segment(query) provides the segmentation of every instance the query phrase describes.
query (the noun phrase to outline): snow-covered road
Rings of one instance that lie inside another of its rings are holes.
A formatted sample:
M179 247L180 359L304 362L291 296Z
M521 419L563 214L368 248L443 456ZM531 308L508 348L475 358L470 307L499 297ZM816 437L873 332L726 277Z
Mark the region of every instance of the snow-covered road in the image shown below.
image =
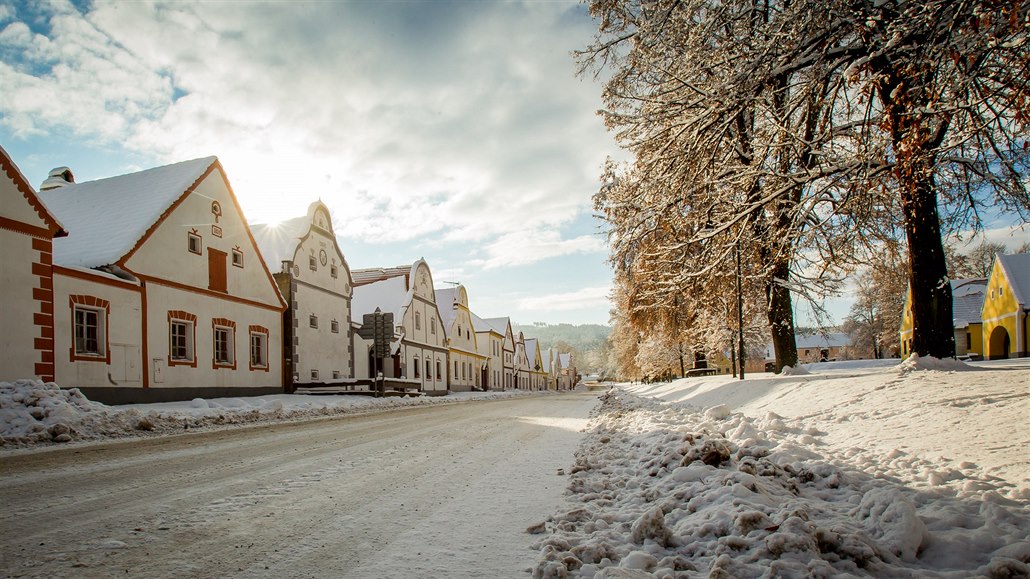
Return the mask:
M557 472L570 465L589 412L598 402L595 393L572 394L409 409L365 416L277 424L177 436L86 445L4 456L0 461L0 569L11 576L382 577L517 577L533 566L538 554L529 548L536 538L524 532L558 510L568 479Z

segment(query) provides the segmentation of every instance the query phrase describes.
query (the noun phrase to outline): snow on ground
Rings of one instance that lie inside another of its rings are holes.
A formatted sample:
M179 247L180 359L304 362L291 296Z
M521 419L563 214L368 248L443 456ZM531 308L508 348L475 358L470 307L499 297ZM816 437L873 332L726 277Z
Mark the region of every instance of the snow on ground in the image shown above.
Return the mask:
M88 399L77 389L60 389L57 384L31 380L20 380L13 382L0 382L0 448L33 446L44 444L173 433L196 428L220 427L258 422L291 420L373 412L385 409L511 397L528 394L520 391L452 393L441 397L420 396L376 398L352 395L290 395L284 394L242 398L197 399L181 402L108 406Z
M913 358L906 360L813 364L787 376L759 374L742 381L726 377L692 378L665 384L621 384L602 399L571 469L568 493L571 508L549 520L534 577L756 577L760 576L1025 577L1030 573L1030 376L1030 360L966 363Z

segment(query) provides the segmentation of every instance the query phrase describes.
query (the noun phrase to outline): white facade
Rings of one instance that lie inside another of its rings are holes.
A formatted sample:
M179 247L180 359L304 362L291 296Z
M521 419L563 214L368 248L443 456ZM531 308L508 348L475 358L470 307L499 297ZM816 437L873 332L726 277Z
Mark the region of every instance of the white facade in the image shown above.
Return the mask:
M489 322L472 313L471 317L477 340L478 353L486 358L486 366L485 381L483 385L484 390L505 390L504 345L505 335Z
M26 179L4 150L0 148L0 248L0 290L4 339L0 341L0 380L10 380L40 378L51 382L54 377L53 348L54 316L54 301L52 287L52 238L65 234L60 224L40 201Z
M456 391L482 390L486 388L490 378L487 356L479 352L478 336L473 323L472 313L469 309L467 292L462 285L451 288L444 288L435 290L436 299L446 333L450 366L448 380L449 390Z
M265 259L276 272L274 277L287 304L283 354L287 380L291 387L298 384L341 383L353 380L355 376L354 339L351 319L352 279L350 269L337 242L329 209L323 202L317 201L309 206L307 214L275 225L258 224L251 228Z
M527 355L526 341L523 332L519 332L517 338L514 342L514 365L513 369L515 388L521 390L532 390L531 375L531 367L529 359Z

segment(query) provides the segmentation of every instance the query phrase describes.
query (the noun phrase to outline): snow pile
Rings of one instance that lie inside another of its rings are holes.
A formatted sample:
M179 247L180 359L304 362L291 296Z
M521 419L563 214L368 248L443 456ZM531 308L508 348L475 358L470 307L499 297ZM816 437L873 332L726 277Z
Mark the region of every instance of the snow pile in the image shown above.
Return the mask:
M19 380L14 382L0 382L0 447L16 447L63 442L173 433L191 429L239 425L257 422L301 419L371 412L401 407L440 404L527 395L522 391L454 393L438 397L424 396L379 398L338 395L333 396L279 395L243 398L197 399L181 402L111 406L88 400L78 389L61 389L57 384L31 380Z
M803 366L792 367L788 365L782 368L780 373L782 376L801 375L806 375L811 373Z
M949 371L961 371L974 370L974 367L962 361L954 359L941 359L930 356L925 357L921 357L916 353L914 353L896 367L903 372L908 372L920 370Z
M871 575L876 576L1000 577L1027 576L1030 557L1030 500L1015 500L985 485L976 493L958 494L951 486L912 488L893 478L874 476L850 462L848 456L824 456L820 450L821 432L796 419L787 419L771 411L758 418L713 407L703 413L685 404L670 404L615 391L603 396L570 474L568 493L574 507L547 522L551 534L537 543L542 555L533 577L719 577Z

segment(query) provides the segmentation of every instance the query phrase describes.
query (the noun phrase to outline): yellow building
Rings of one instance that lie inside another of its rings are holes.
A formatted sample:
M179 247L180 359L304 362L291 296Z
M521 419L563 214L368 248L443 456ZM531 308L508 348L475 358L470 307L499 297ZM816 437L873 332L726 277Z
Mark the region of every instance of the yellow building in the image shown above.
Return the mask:
M986 358L991 359L1024 357L1028 355L1028 335L1027 328L1030 311L1030 254L999 255L995 258L987 284L987 289L982 308L982 341L986 346Z
M988 280L984 278L970 278L951 281L953 318L955 336L956 356L978 358L984 355L982 335L981 309L983 305ZM906 293L900 332L901 358L908 357L912 352L913 321L911 307L911 288Z

